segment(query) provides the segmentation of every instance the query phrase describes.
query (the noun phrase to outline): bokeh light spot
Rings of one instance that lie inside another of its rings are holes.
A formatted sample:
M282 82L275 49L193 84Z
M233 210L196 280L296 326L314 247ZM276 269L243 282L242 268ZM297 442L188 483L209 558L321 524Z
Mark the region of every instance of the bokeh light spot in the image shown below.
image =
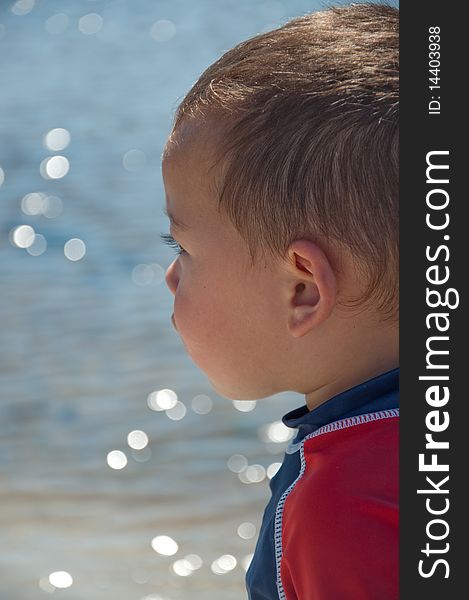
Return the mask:
M59 155L55 155L57 156L48 157L41 162L40 168L40 172L41 176L45 179L58 179L62 178L69 172L70 166L68 159L66 157Z
M254 465L249 465L246 469L238 473L238 477L242 483L249 484L262 482L266 476L266 472L265 468L261 465L257 464L252 464Z
M32 256L39 256L45 252L47 248L47 241L45 237L41 234L35 234L33 243L25 249Z
M80 32L86 35L91 35L96 33L100 31L103 25L103 18L99 14L95 13L90 13L85 15L79 19L78 28Z
M5 179L5 173L1 166L0 168L0 186L4 183ZM1 33L1 28L0 30L0 35ZM1 34L0 36L1 38Z
M174 539L169 536L165 535L160 535L152 539L151 544L153 549L159 554L166 556L171 556L177 553L179 548L177 544Z
M221 556L212 562L211 569L213 573L218 574L224 574L234 569L237 565L237 561L235 557L231 555L227 554Z
M166 415L167 415L169 419L176 421L183 419L185 416L187 411L186 407L183 402L178 401L173 407L167 410L166 411Z
M128 171L136 171L144 167L146 160L146 156L144 152L138 149L131 149L124 154L123 160L123 164L124 168Z
M150 265L144 264L138 264L133 268L132 273L132 279L135 284L139 285L143 285L150 284L153 280L154 276L154 272Z
M136 450L140 450L144 448L148 445L149 440L147 435L144 431L138 430L133 430L128 434L127 439L128 444L131 448Z
M237 529L238 536L243 539L251 539L255 536L256 532L256 528L254 524L250 522L244 522L239 525Z
M46 32L53 35L57 35L63 33L67 29L69 22L69 18L66 14L62 13L56 13L50 17L46 20L44 25Z
M266 474L269 479L272 479L276 474L280 468L282 464L281 462L276 462L272 463L267 467Z
M34 229L29 225L20 225L10 231L10 240L12 244L20 248L27 248L34 243L35 233Z
M49 574L49 580L50 584L57 588L66 588L70 587L73 583L73 578L68 572L64 571L59 571Z
M173 572L177 575L182 577L186 577L192 575L193 571L190 564L187 560L183 559L179 559L173 563L172 568Z
M281 421L276 421L269 424L260 427L258 433L260 439L264 442L269 443L273 443L277 444L284 443L290 440L294 435L294 429L288 427Z
M64 248L64 253L67 259L71 261L77 261L82 259L86 253L86 246L82 239L76 238L72 238L65 243Z
M151 268L153 272L153 283L159 284L163 282L165 279L165 275L166 271L165 270L160 264L156 263L153 263L149 265Z
M192 410L196 413L200 415L204 415L209 413L212 409L213 404L212 400L208 395L200 394L192 398L191 405Z
M177 404L178 400L177 394L173 390L165 388L160 390L151 392L148 396L147 401L149 408L156 411L162 411L167 410L173 408Z
M107 456L107 463L110 468L117 470L123 469L128 463L126 455L122 451L118 450L114 450L109 452Z
M165 42L170 40L175 35L176 31L176 26L171 20L162 19L157 21L151 26L150 33L151 37L155 40L159 42Z
M234 454L228 459L227 463L229 470L235 473L240 473L246 469L248 465L248 461L246 457L240 454Z
M33 9L35 4L35 0L18 0L11 6L11 12L19 16L27 14Z
M68 130L63 128L54 128L45 134L43 138L43 144L45 148L54 151L61 151L69 145L71 138L70 134Z
M63 205L62 201L59 197L55 196L45 196L42 207L42 213L45 217L50 219L58 216L62 213Z
M241 412L249 412L253 410L256 406L257 403L254 399L253 401L247 400L233 400L232 403L235 409Z
M45 201L46 195L41 192L32 192L27 194L22 198L21 203L21 209L24 214L31 215L37 215L42 213L43 208Z
M62 204L62 200L56 196L48 196L42 192L31 192L24 196L21 201L21 209L24 214L31 215L37 215L41 214L48 218L53 218L61 214L63 205Z

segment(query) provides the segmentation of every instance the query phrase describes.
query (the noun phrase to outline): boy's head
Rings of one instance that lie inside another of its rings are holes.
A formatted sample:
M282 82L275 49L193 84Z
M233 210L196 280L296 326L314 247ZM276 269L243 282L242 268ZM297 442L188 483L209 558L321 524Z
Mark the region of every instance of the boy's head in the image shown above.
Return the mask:
M185 251L168 267L167 282L175 296L174 321L188 351L222 394L234 398L260 398L289 388L309 395L311 388L326 388L334 377L333 358L339 359L343 370L355 369L357 376L395 366L397 337L398 275L398 10L384 5L361 4L327 10L295 19L277 29L254 37L229 51L203 73L179 106L162 161L168 211L188 228L172 228L172 235Z

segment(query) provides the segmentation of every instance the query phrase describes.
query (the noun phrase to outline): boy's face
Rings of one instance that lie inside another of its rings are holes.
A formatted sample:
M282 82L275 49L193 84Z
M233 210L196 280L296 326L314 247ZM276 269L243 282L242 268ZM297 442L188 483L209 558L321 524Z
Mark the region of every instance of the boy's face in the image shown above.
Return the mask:
M170 234L184 250L167 269L166 282L174 297L173 322L192 360L205 372L215 389L224 396L233 399L254 399L280 392L285 359L286 324L282 310L282 296L279 289L280 264L273 263L250 266L250 256L245 242L224 215L217 212L217 200L212 189L213 180L207 171L213 157L214 146L208 128L193 122L183 122L167 144L162 166L168 212L188 227L183 230L171 224Z

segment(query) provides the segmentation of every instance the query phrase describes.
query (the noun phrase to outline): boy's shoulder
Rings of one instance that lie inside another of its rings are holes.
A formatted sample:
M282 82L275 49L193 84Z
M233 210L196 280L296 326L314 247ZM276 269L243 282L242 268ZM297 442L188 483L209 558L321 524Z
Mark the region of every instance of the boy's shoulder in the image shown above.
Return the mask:
M397 498L399 449L399 409L392 409L343 419L325 426L303 440L301 451L301 471L288 497L289 504L301 504L308 501L309 508L314 503L324 504L324 508L338 506L355 502L361 503L371 492L374 498L380 497Z
M285 588L306 586L303 597L315 597L315 592L307 586L315 585L330 592L327 598L350 597L350 586L358 585L358 589L372 589L379 598L394 598L397 582L398 551L399 437L398 410L387 410L332 423L305 439L301 451L301 472L285 500L282 518L282 581ZM363 577L371 580L364 586ZM357 580L357 572L362 578L361 584ZM317 564L322 566L315 573Z
M395 600L398 596L398 533L399 385L399 369L395 368L365 381L336 395L312 410L302 406L286 414L282 420L286 426L297 430L297 435L289 444L281 467L270 483L272 495L265 512L254 556L246 578L250 600L278 597L282 600L302 598L320 598L326 600L368 600L372 598Z

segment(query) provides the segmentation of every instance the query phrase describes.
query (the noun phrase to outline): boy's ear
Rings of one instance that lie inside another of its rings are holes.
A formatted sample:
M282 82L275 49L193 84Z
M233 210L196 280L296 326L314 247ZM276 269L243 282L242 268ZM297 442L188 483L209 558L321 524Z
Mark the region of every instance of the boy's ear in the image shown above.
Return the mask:
M288 319L287 324L289 332L295 337L301 337L325 321L331 314L336 304L337 298L337 285L336 276L329 258L319 246L310 240L303 239L292 242L287 251L288 279Z

